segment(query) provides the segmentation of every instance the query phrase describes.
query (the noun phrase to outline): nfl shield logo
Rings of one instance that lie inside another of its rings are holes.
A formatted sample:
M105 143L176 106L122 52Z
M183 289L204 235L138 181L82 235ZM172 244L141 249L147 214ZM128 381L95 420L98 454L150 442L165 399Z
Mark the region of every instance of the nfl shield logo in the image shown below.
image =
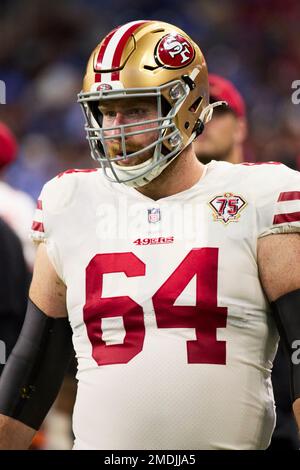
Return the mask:
M150 208L152 209L148 209L148 222L151 223L156 223L160 221L161 219L161 217L160 208Z

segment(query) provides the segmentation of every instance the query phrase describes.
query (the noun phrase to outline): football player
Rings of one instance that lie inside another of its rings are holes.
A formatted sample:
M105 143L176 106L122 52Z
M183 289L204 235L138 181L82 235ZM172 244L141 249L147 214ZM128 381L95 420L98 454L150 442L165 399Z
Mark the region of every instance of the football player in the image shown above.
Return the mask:
M187 34L174 26L158 21L134 21L115 29L104 38L91 55L79 100L85 113L87 134L93 156L101 168L90 170L70 170L48 182L42 190L33 227L33 238L39 242L25 324L19 341L2 375L0 386L1 448L26 448L56 395L71 349L71 331L78 362L78 389L73 419L76 449L263 449L268 446L275 420L270 373L278 339L275 320L279 326L291 358L300 333L299 309L300 297L300 179L299 174L282 165L237 165L214 161L204 167L197 159L191 142L201 133L218 103L209 104L207 68L202 52ZM295 414L300 425L300 375L296 360L290 360Z

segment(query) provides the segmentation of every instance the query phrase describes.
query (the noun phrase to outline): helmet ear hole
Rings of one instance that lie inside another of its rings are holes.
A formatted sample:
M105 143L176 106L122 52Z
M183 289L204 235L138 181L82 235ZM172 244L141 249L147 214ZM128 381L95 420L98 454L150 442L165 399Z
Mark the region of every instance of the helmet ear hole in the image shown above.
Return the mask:
M96 100L95 102L91 101L89 104L90 110L92 115L100 127L102 127L103 117L102 113L100 111L98 106L98 102Z
M171 109L171 105L168 102L164 96L161 96L161 105L162 115L163 117L167 116Z
M203 98L202 96L201 96L197 98L189 108L189 111L194 113L198 113L197 112L202 102Z

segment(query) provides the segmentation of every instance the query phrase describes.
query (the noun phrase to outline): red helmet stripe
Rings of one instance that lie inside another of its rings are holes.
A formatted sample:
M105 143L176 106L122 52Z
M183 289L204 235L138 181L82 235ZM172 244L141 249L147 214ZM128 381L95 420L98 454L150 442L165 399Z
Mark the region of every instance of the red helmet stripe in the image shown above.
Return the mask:
M104 54L108 44L111 38L114 34L118 28L116 28L110 32L105 38L100 48L95 66L96 70L101 69L101 66ZM101 75L100 73L96 73L95 76L95 82L100 82L101 80Z
M115 51L112 62L112 68L118 68L120 65L121 58L124 48L126 45L129 38L134 31L140 26L146 22L142 21L138 23L131 26L125 33L118 43L116 48ZM112 72L112 77L110 78L114 81L115 80L119 80L119 71L114 71L116 72Z
M114 68L118 68L120 65L121 57L125 46L129 38L134 31L140 26L147 21L134 21L122 26L115 29L107 35L102 44L99 51L96 63L96 67L100 72L101 68L108 70ZM119 71L106 74L105 81L118 80L119 78ZM95 76L95 82L101 82L101 73L96 73Z

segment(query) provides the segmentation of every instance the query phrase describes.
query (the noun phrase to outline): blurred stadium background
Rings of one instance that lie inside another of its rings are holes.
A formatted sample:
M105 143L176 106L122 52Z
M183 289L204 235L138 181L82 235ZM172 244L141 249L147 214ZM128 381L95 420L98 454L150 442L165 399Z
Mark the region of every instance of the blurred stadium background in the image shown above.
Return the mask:
M300 78L300 0L107 0L61 0L57 3L46 0L0 0L0 78L6 85L6 104L0 104L0 120L8 124L16 135L19 143L19 158L5 170L4 179L11 185L26 192L36 200L44 183L58 173L68 168L84 168L94 166L85 137L83 114L76 102L87 60L91 51L107 32L119 24L138 19L158 19L177 25L187 32L201 47L207 60L209 71L227 78L235 84L246 100L250 131L245 150L245 156L247 161L280 161L300 171L300 105L292 104L292 83ZM48 416L46 442L44 432L38 433L33 448L70 448L72 444L70 422L63 415L70 417L75 393L75 386L71 376L64 384L64 390L56 404L56 411Z
M18 161L7 170L5 177L10 184L29 193L36 198L45 181L66 168L81 168L93 166L83 128L83 117L76 101L88 56L100 39L115 26L136 19L160 19L177 25L187 32L198 42L206 57L209 70L232 80L245 98L247 103L251 137L246 144L246 158L250 161L258 160L262 161L275 160L280 161L300 170L300 105L291 104L292 82L300 78L300 2L296 0L184 0L123 0L61 0L57 3L46 0L0 0L0 79L6 83L6 105L0 105L0 119L7 123L16 134L20 145Z

